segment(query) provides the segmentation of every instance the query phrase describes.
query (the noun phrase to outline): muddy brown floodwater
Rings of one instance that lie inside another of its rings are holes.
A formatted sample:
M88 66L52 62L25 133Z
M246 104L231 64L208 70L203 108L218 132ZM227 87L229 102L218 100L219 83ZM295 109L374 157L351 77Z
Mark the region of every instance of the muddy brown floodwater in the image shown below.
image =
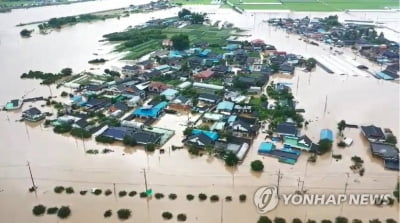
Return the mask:
M282 164L275 159L258 155L257 150L265 135L261 133L255 140L244 162L235 169L227 168L222 161L209 156L193 157L185 150L168 151L169 145L180 145L186 116L164 115L155 126L176 130L176 134L164 145L166 154L147 154L140 148L128 149L120 145L103 145L90 140L83 141L72 137L54 134L51 129L45 128L40 124L27 124L19 122L20 112L0 112L0 217L3 222L11 223L30 222L55 222L57 218L53 216L34 217L31 212L33 206L40 203L48 207L66 205L71 206L72 214L65 222L119 222L115 215L108 220L103 219L104 210L111 209L128 208L133 211L132 222L165 222L161 217L162 211L169 211L175 214L186 213L188 217L187 222L228 222L232 223L255 222L259 216L252 202L252 196L256 188L263 185L276 184L278 170L283 174L280 184L282 193L291 193L298 189L298 179L303 180L305 189L313 193L343 193L347 182L347 193L392 193L398 178L398 172L384 170L382 161L371 156L370 152L358 129L345 129L344 134L354 140L354 144L347 149L333 148L334 154L342 154L344 159L337 161L326 155L319 158L315 165L307 163L308 154L304 153L295 165ZM0 104L29 92L28 96L38 96L59 95L61 89L40 86L37 81L19 79L20 74L31 69L56 72L65 67L71 67L77 72L94 67L99 71L108 66L121 66L120 55L111 53L112 45L98 42L103 34L122 30L129 26L141 23L153 17L167 17L175 14L180 9L173 9L87 24L79 24L48 35L35 35L29 39L20 39L17 23L127 6L131 1L117 1L106 0L93 2L12 11L6 14L0 14L0 63L2 70L0 77ZM373 124L390 129L399 136L399 83L378 80L368 75L345 75L329 74L318 68L310 74L297 69L294 77L276 76L272 80L291 83L298 106L306 110L305 118L311 121L308 128L301 131L317 142L321 128L329 128L336 132L336 124L341 118L352 124ZM347 67L346 56L354 57L348 50L344 56L331 56L327 46L318 47L307 45L296 37L266 25L261 21L273 17L324 16L328 13L249 13L242 15L213 6L200 8L195 6L191 8L209 12L212 20L230 21L239 27L249 29L250 38L261 38L281 50L314 57L324 55L335 58L336 63ZM338 215L366 220L374 218L398 218L398 203L391 207L357 206L298 207L281 205L267 215L271 217L280 216L289 219L297 217L301 219L332 219ZM179 196L174 202L166 198L162 200L111 196L79 195L79 191L93 188L110 189L123 190L140 192L145 190L143 172L145 168L149 187L164 194L175 193ZM337 13L346 18L378 18L392 25L399 14L372 12L347 13ZM217 194L222 198L228 195L233 196L233 202L187 201L186 194L198 195L201 191L209 195ZM363 177L353 173L349 168L353 154L364 158L366 171ZM103 66L91 66L86 62L93 58L93 52L112 61ZM258 175L250 172L250 162L260 158L265 166L264 172ZM72 195L55 194L52 189L58 185L73 186L76 192ZM27 191L31 184L27 162L31 164L32 172L38 189L37 196ZM113 152L109 154L87 155L84 150L111 148ZM373 70L380 68L358 57L356 61L368 64ZM246 194L248 198L244 204L238 201L239 194ZM43 102L25 104L23 110L32 105L40 107ZM326 97L328 109L324 112ZM53 112L48 107L42 110Z

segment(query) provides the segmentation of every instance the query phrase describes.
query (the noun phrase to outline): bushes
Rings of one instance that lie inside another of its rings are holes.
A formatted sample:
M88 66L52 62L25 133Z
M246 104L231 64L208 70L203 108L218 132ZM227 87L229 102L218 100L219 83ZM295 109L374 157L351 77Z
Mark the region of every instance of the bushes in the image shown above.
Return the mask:
M132 137L128 135L126 135L123 139L123 144L127 146L133 146L137 145L137 144L136 140Z
M130 218L131 216L131 210L127 209L121 209L117 211L118 218L122 220L125 220Z
M212 202L216 202L220 200L219 199L218 195L212 195L210 198L210 199Z
M186 197L188 201L192 201L194 199L194 195L190 194L186 195Z
M393 219L386 219L386 223L397 223L397 221Z
M138 193L136 191L132 191L131 192L130 191L128 195L129 197L133 197Z
M67 187L65 190L67 194L73 194L74 193L74 189L71 187Z
M298 218L294 218L292 221L292 223L303 223L301 222L303 221Z
M247 198L245 194L241 194L239 197L240 202L245 202Z
M228 166L236 166L239 161L237 157L234 153L230 152L227 155L226 159L225 157L225 164Z
M108 218L112 216L112 211L110 210L108 210L104 212L103 216L106 218Z
M154 144L148 144L145 146L145 150L148 152L154 152L156 148L156 145Z
M147 197L147 193L145 192L141 192L140 195L141 198L146 198Z
M358 219L354 219L353 218L352 223L362 223L362 220Z
M65 188L62 186L57 186L54 188L54 192L59 194L63 192L64 192Z
M336 217L335 222L336 223L348 223L348 219L344 217Z
M116 141L112 138L105 136L100 135L95 137L96 142L105 143L111 144L115 142Z
M272 221L266 216L260 216L257 222L258 223L272 223Z
M104 190L106 191L104 192L105 196L108 196L112 194L112 191L110 189L106 189L108 190Z
M58 125L60 126L55 126L53 130L54 133L61 134L66 133L71 131L72 127L69 125Z
M207 199L207 195L203 193L200 193L198 196L199 200L203 201Z
M173 217L172 213L168 212L163 212L162 215L163 218L168 220L172 218Z
M86 190L82 190L81 192L80 190L80 195L84 196L85 194L86 196L87 191Z
M323 139L319 141L318 146L319 150L321 153L322 154L327 152L331 150L332 146L332 142L330 140L326 139Z
M317 223L315 220L309 219L308 219L306 223Z
M173 193L172 193L170 194L169 195L169 199L174 200L177 198L177 195Z
M258 172L262 172L264 168L263 162L260 160L256 160L252 162L251 163L251 169L254 171Z
M35 216L39 216L44 214L46 210L46 207L43 205L39 204L39 205L34 206L32 210L32 211Z
M120 196L118 197L123 197L127 195L127 192L125 191L120 191L118 195Z
M341 141L337 143L337 146L342 148L346 147L346 143L343 141Z
M232 200L232 196L226 196L225 199L226 202L231 202Z
M47 209L47 214L49 215L56 214L58 210L58 207L52 207Z
M62 219L68 218L70 216L71 212L70 208L67 206L63 206L58 210L57 215L58 217Z
M95 189L92 193L96 195L100 195L102 192L102 190L100 189Z
M72 128L70 134L75 137L84 138L89 138L91 137L91 133L85 130L86 129L78 128Z
M155 196L156 199L160 199L164 198L164 194L160 193L156 193Z
M286 220L284 218L276 217L275 216L274 223L286 223Z
M177 215L177 220L180 221L186 221L187 217L185 214L182 213Z
M322 223L332 223L332 221L331 220L327 220L325 219L320 222Z

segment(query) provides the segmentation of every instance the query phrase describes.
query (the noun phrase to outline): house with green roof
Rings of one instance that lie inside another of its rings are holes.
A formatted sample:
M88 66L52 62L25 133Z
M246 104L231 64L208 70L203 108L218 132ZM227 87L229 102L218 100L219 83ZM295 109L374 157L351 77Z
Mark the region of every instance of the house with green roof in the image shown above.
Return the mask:
M283 141L284 147L287 148L300 149L298 150L310 151L312 147L312 141L305 135L304 135L300 137L286 136L284 136Z

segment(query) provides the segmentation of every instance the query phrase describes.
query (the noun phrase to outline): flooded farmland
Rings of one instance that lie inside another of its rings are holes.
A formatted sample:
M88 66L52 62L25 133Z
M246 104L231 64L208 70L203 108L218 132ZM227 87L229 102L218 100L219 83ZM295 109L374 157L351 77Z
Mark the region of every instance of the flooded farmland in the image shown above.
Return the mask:
M256 222L259 216L251 200L253 193L259 186L276 183L279 169L283 174L280 184L282 193L291 193L298 189L298 179L304 180L304 188L313 193L343 192L347 181L347 192L392 193L398 178L398 172L384 170L382 161L372 156L358 129L346 129L344 134L354 140L353 146L344 149L334 148L334 153L342 154L343 160L335 161L330 155L320 156L314 165L307 162L308 154L304 153L295 165L283 164L272 158L259 156L256 151L266 135L261 133L255 140L244 162L236 169L227 168L222 161L206 155L199 157L191 156L185 149L147 154L140 148L128 149L121 145L108 146L89 140L82 140L53 133L51 129L38 124L30 125L15 121L20 119L20 112L1 112L0 117L0 218L5 222L56 222L56 216L35 217L31 214L32 206L41 203L47 206L70 205L73 214L64 222L119 222L115 216L108 220L104 219L103 212L108 209L130 208L133 212L132 222L165 222L160 215L165 210L175 214L186 213L188 217L187 222ZM59 95L60 89L40 86L38 81L22 80L18 77L29 69L56 72L65 67L71 67L76 73L94 67L101 70L108 66L119 66L124 63L118 61L121 55L111 53L113 46L100 41L102 35L142 23L154 17L168 17L177 13L177 8L158 12L133 15L129 17L76 25L48 35L35 34L29 39L20 39L18 23L47 19L56 16L63 16L128 6L133 1L117 0L100 1L30 9L14 10L10 13L0 14L0 63L2 70L0 77L0 104L28 93L32 96ZM298 106L306 110L305 118L310 121L308 128L301 130L314 141L318 141L320 130L327 127L335 131L338 120L344 119L351 124L364 125L372 124L390 129L399 136L399 83L379 80L367 75L363 76L329 74L318 68L310 74L297 69L293 78L277 76L271 79L291 83L295 99L299 102ZM249 29L250 39L260 38L282 50L308 56L330 55L328 46L317 47L306 44L297 37L271 27L261 21L274 17L324 16L328 14L260 12L240 15L228 10L211 6L201 10L209 11L211 20L229 21L241 28ZM333 218L340 215L367 220L380 217L398 219L398 203L391 207L357 206L294 207L280 204L277 209L267 214L271 217L279 216L287 218L316 219ZM179 196L174 202L167 198L146 200L137 196L120 198L112 196L79 195L78 191L94 188L109 189L123 190L140 192L145 190L143 172L145 168L149 187L164 194L175 193ZM167 114L154 124L158 127L176 130L175 134L164 146L166 150L172 145L181 145L183 124L187 119L187 115L177 116ZM353 12L349 14L338 14L346 18L380 18L392 26L399 13ZM202 192L209 195L217 194L222 198L229 195L234 197L232 202L215 202L194 200L190 202L186 200L186 194L197 194ZM366 171L363 177L353 173L349 168L353 154L362 157ZM256 159L264 160L264 173L257 175L250 172L250 162ZM93 58L93 52L112 61L102 66L92 66L86 62ZM55 194L52 189L57 185L72 186L76 189L73 195ZM37 195L28 192L31 182L27 162L29 160L35 181L39 188ZM84 153L88 149L100 149L111 148L114 153L91 155ZM349 51L344 56L336 55L339 64L346 65L346 55L354 56ZM356 58L375 70L380 68L359 57ZM247 194L247 202L241 203L238 199L239 194ZM38 108L44 102L36 102ZM32 104L26 103L24 109ZM324 113L325 102L328 107Z

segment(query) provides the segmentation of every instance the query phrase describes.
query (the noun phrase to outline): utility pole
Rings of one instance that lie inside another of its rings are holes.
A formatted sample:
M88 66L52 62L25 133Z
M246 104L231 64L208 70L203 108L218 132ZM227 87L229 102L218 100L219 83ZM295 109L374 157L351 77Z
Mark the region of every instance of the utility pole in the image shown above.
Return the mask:
M31 178L33 191L35 192L35 196L37 197L37 186L35 184L33 176L30 165L30 163L28 160L27 163L30 175Z
M148 189L147 181L146 170L144 167L143 169L144 173L143 171L144 174L145 188L146 193Z
M296 96L298 94L299 82L299 80L300 76L298 76L296 90Z
M115 200L117 200L116 189L116 185L117 184L113 183L113 188Z
M280 181L281 177L282 179L283 173L282 175L279 168L278 172L277 187L277 195L279 196Z
M348 185L349 173L346 173L346 180L345 185L344 192L346 195Z
M326 94L326 97L324 109L324 116L325 114L327 109L327 105L328 97Z
M303 182L299 176L298 181L298 192L299 190L302 194L303 192L304 184L304 180ZM301 183L301 187L300 189L300 185Z
M223 201L225 200L221 199L221 210L220 217L221 215L220 222L221 223L223 223Z

